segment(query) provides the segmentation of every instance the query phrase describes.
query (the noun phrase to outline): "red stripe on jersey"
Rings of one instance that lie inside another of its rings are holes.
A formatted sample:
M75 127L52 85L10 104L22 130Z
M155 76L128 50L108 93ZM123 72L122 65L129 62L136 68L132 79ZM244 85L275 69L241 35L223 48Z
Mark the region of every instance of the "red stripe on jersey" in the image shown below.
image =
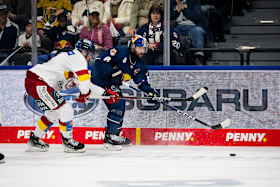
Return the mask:
M42 116L41 119L43 123L47 126L51 125L53 123L51 122L44 116Z
M88 72L88 70L83 70L79 71L74 72L79 76L86 74L90 74Z

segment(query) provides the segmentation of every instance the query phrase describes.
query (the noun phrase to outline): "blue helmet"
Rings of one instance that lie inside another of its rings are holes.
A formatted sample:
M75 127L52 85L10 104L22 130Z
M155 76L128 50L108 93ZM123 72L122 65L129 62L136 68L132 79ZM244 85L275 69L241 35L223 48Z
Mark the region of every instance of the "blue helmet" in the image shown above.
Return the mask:
M78 40L75 45L75 49L79 50L81 53L83 49L84 50L85 50L88 56L89 53L92 53L93 57L95 56L94 51L95 53L95 48L93 43L89 40L85 38Z
M148 44L146 38L142 37L144 36L138 35L134 35L131 39L131 41L129 41L129 46L134 49L135 49L136 46L145 47L145 53L147 52L148 48Z

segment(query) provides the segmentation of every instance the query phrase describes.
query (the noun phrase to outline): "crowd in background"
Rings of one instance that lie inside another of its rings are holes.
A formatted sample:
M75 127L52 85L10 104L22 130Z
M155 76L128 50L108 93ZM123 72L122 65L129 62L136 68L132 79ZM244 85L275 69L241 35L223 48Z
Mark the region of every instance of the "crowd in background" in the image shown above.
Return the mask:
M149 48L148 52L144 57L148 65L162 65L163 61L162 51L163 47L164 27L164 0L37 0L37 26L38 34L36 38L37 47L46 49L51 53L55 53L62 49L72 49L76 41L82 38L86 38L92 41L96 49L109 49L118 44L119 38L127 38L127 42L134 34L139 34L147 38ZM171 17L171 30L170 34L171 54L171 65L190 65L194 64L199 65L205 65L205 56L203 51L196 51L190 56L184 56L184 51L188 48L198 48L211 47L215 46L215 42L225 42L223 29L224 25L231 13L231 0L171 0L171 5L170 9ZM0 49L15 48L20 47L27 48L31 48L32 44L31 0L0 0ZM31 53L27 53L14 55L10 60L10 65L25 65L30 61ZM0 62L7 57L7 53L0 52Z

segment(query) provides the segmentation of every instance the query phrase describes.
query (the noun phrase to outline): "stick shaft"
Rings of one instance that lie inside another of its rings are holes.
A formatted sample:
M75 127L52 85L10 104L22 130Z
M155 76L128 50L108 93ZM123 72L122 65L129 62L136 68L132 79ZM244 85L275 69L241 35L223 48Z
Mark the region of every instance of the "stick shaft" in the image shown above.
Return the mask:
M192 120L197 121L197 122L202 124L203 125L211 128L215 130L216 129L218 129L223 128L222 123L217 125L212 126L198 119L197 119L193 116L178 109L177 108L170 105L162 101L158 101L162 104L181 114ZM148 94L141 90L134 87L123 81L123 85L124 85L138 92L143 93L146 97ZM226 122L228 120L227 118ZM226 125L227 126L230 124Z
M22 46L17 49L12 53L5 59L0 63L0 66L4 66L11 57L17 52L24 47Z
M176 98L160 97L142 97L128 96L124 96L122 97L118 97L119 99L132 100L149 100L153 99L151 100L162 101L167 101L180 100L184 100L188 101L192 99L193 98ZM89 98L98 99L109 99L115 96L92 96Z

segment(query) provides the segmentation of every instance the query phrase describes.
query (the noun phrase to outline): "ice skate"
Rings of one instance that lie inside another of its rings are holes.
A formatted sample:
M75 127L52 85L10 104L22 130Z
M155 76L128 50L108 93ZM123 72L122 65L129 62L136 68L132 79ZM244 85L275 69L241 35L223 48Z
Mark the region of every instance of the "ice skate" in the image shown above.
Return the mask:
M68 138L63 137L62 133L61 135L62 137L62 141L64 148L64 152L71 153L82 153L86 151L85 148L84 144L80 143L81 142L76 141L72 138L66 139Z
M4 160L5 156L4 155L0 153L0 163L4 163L5 162L5 158Z
M40 138L35 136L33 131L31 131L30 139L28 140L27 145L28 146L25 151L28 152L44 152L48 151L49 147L49 144L43 142Z
M122 150L122 146L127 146L132 145L131 142L131 140L125 137L119 136L105 132L105 135L103 143L104 143L104 150L114 150L119 151L117 150Z

